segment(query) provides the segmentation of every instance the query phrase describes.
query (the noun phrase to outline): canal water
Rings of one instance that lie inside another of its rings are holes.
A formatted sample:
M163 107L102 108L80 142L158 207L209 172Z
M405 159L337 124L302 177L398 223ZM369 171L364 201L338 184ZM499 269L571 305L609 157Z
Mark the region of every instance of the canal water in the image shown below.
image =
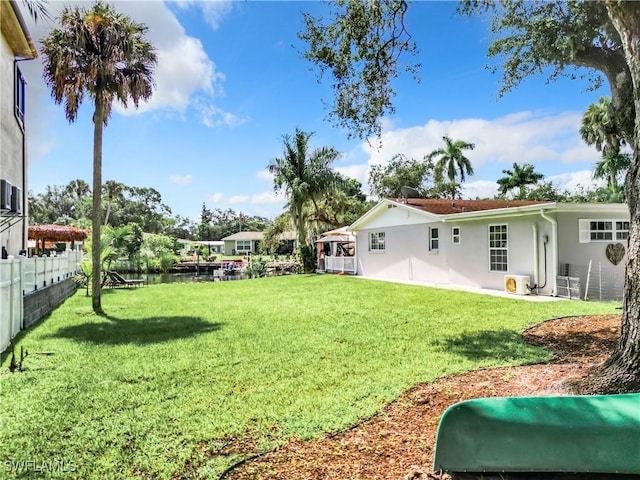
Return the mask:
M194 272L189 273L181 273L137 274L133 273L129 274L123 274L123 277L127 279L143 279L147 284L180 283L212 282L239 280L250 278L246 275L240 274L240 273L228 275L224 274L205 274L201 273L196 276Z

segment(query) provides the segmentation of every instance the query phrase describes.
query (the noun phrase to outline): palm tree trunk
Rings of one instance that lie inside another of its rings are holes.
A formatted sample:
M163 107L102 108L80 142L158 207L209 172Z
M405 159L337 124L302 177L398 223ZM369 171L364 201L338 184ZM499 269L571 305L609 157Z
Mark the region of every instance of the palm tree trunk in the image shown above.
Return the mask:
M111 200L109 200L107 204L107 212L106 210L104 225L107 226L110 213L111 205Z
M101 210L102 188L101 172L102 166L102 142L104 122L103 120L104 110L103 100L98 93L95 102L94 125L93 171L93 199L92 234L92 304L93 310L97 313L101 313L101 264L100 260L101 254Z

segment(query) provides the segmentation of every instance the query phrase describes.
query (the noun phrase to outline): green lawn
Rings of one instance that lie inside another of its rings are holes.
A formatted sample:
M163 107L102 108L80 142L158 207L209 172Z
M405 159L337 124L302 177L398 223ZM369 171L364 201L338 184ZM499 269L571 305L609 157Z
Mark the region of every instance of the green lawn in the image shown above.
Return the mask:
M2 356L0 431L0 476L33 476L33 462L49 476L65 478L212 478L248 453L272 448L292 437L310 438L346 427L377 412L412 385L456 372L492 365L518 364L548 359L548 353L522 343L519 333L526 327L547 319L570 315L615 312L615 305L574 301L541 303L328 275L311 275L213 283L157 285L138 289L105 291L102 301L106 316L96 316L82 290L16 342L29 351L25 372L9 374L7 354ZM55 355L36 355L50 350Z

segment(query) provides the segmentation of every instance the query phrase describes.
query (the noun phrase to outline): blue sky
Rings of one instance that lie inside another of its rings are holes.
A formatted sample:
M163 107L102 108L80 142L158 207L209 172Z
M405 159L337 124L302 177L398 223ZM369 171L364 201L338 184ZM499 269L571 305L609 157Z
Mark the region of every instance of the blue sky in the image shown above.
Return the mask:
M578 133L582 113L601 96L610 94L607 88L591 93L585 81L563 80L547 85L543 76L529 79L513 92L499 99L499 76L485 69L487 47L491 40L489 19L458 17L454 2L414 2L408 11L407 26L421 51L415 61L422 64L420 84L407 74L394 83L396 114L385 120L380 150L360 140L348 140L347 133L327 123L323 101L332 102L330 84L318 83L312 66L300 57L303 46L295 34L302 28L302 10L318 14L326 10L324 3L287 1L189 2L130 1L112 2L116 9L149 26L148 39L156 46L159 60L155 75L156 86L153 98L137 110L116 108L104 133L103 180L115 180L131 186L156 188L173 213L198 220L203 202L210 208L232 209L246 214L274 217L281 212L286 199L274 194L272 179L265 169L271 159L281 154L282 136L299 128L313 133L312 146L333 146L344 154L334 168L366 185L369 166L387 162L397 153L418 159L442 145L443 134L475 143L477 148L467 154L476 172L464 185L465 198L495 194L496 181L513 162L530 163L556 185L569 188L591 185L591 171L600 153L584 144ZM42 63L38 60L21 64L28 84L29 191L42 193L47 185L64 185L77 177L92 183L93 104L86 100L74 124L66 122L63 107L54 104L42 78ZM27 18L36 45L54 26L43 21L35 25ZM64 3L51 1L48 7L56 17Z

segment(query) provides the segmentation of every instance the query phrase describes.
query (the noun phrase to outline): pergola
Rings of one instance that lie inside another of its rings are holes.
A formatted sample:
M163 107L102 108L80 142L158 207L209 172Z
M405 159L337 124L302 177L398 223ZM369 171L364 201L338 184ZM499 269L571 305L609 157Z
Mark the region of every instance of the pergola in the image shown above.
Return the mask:
M59 242L71 242L71 248L74 249L75 245L75 241L83 241L88 237L90 232L87 230L75 227L56 225L37 225L28 227L28 240L36 240L36 253L44 249L46 241Z

